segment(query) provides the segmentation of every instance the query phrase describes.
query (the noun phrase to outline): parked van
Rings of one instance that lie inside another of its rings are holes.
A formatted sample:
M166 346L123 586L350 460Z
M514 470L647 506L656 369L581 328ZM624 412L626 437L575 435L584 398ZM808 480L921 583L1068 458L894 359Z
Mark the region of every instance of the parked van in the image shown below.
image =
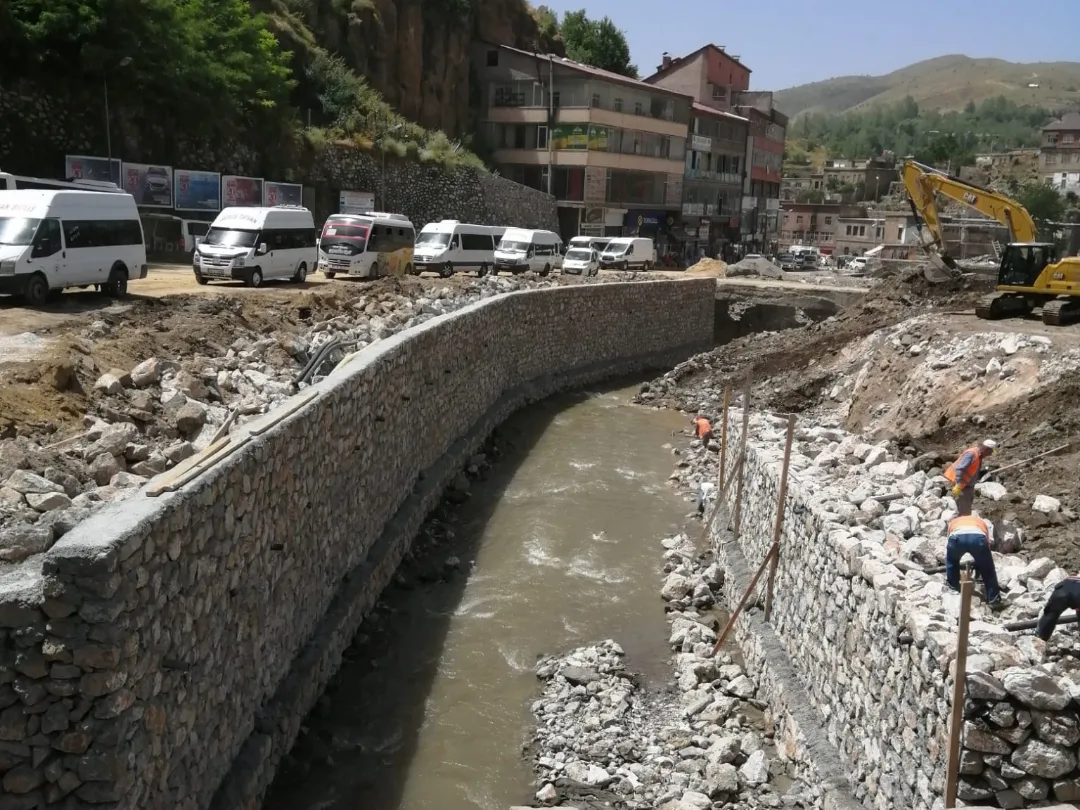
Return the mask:
M647 238L633 237L617 237L610 240L601 255L601 266L605 268L615 268L623 270L634 269L651 270L656 261L656 254L653 241Z
M364 214L336 214L329 217L324 225L319 242L319 267L327 278L333 278L339 273L351 276L373 278L390 274L411 274L415 271L413 263L415 232L412 222L405 215L377 212L369 212Z
M599 254L603 252L612 237L582 236L578 236L571 238L568 244L568 250L573 248L588 247L594 249Z
M112 297L124 297L129 280L145 278L148 270L142 226L134 199L130 194L67 190L58 191L22 190L0 192L0 294L20 295L31 305L41 305L51 292L70 287L97 286Z
M506 229L501 227L466 224L451 219L425 225L416 238L414 257L415 272L434 271L447 278L458 270L476 270L479 276L485 275L494 263L494 250Z
M312 214L308 209L297 206L278 206L270 208L248 207L232 207L223 209L215 219L193 255L193 270L198 284L205 284L212 279L242 279L249 287L259 287L264 280L287 279L301 284L317 263L316 234Z
M113 182L76 179L65 181L15 175L5 172L0 172L0 190L77 190L96 191L116 193L127 193Z
M551 231L508 228L505 232L495 251L495 273L505 269L515 274L531 270L545 277L553 270L561 267L563 248L561 238Z

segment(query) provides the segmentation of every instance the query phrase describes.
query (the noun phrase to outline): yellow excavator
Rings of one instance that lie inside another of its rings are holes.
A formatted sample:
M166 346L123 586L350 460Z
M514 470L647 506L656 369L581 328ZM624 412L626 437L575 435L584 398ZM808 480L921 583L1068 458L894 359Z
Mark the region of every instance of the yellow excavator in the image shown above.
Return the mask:
M935 199L936 193L963 204L1007 226L1011 240L1002 253L995 292L984 297L976 304L976 316L985 319L1023 317L1040 307L1043 323L1050 325L1064 325L1080 319L1080 257L1059 258L1056 246L1052 243L1037 241L1037 228L1028 211L1018 202L908 158L903 164L902 177L917 222L924 221L934 243L925 246L935 267L947 275L956 272L956 263L948 254ZM929 280L945 280L940 276L928 275Z

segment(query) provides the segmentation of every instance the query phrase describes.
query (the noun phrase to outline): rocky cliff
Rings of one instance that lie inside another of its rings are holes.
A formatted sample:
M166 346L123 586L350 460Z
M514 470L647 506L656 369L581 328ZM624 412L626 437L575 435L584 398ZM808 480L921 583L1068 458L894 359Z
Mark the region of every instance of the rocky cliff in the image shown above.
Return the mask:
M317 44L342 57L350 68L367 79L394 109L422 126L456 136L471 130L469 44L478 39L525 48L563 53L561 41L543 35L526 0L290 0L250 0L253 8L279 18L284 4L294 20L301 19ZM290 36L289 25L278 31L283 38L298 40L290 45L303 45L303 37Z

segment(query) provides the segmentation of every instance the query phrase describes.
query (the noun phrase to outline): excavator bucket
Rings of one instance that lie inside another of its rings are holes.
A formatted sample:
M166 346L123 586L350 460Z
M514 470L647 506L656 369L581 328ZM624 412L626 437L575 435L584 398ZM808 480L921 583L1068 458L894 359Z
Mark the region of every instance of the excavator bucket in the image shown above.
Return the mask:
M923 267L924 277L931 283L942 283L956 278L960 274L955 262L951 257L943 256L930 252L928 255L929 263Z

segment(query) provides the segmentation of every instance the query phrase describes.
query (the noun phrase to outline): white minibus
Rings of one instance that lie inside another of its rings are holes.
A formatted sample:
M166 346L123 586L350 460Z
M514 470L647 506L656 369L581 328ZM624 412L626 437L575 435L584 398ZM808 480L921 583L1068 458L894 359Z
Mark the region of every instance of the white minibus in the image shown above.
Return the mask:
M570 239L568 245L568 249L577 248L590 248L599 254L602 253L612 237L584 236L577 236Z
M427 270L439 272L443 277L448 277L458 270L476 270L479 276L484 276L494 264L495 245L500 241L506 229L502 227L467 224L454 220L426 224L416 238L414 257L414 264L417 273Z
M648 271L654 266L656 259L655 247L652 239L636 237L617 237L611 239L601 254L601 266L605 268L615 268L625 270L635 268Z
M412 274L415 234L413 223L404 215L379 212L369 212L362 214L336 214L329 217L324 225L319 242L319 269L329 278L334 278L338 273L356 277L375 278L386 275Z
M110 182L79 179L67 181L22 176L0 171L0 190L75 190L96 191L116 193L127 193L114 183Z
M516 274L531 270L545 277L554 269L561 268L563 248L561 238L551 231L508 228L505 232L495 251L495 274L504 269Z
M205 284L210 280L243 280L248 286L259 287L264 280L285 279L301 284L317 263L316 233L312 213L304 207L283 205L270 208L244 207L225 208L218 214L193 254L193 269L197 283Z
M127 293L128 280L145 278L148 270L142 226L134 199L130 194L87 191L0 191L0 294L21 295L29 305L41 305L54 292L70 287L97 286L111 296L122 297Z

